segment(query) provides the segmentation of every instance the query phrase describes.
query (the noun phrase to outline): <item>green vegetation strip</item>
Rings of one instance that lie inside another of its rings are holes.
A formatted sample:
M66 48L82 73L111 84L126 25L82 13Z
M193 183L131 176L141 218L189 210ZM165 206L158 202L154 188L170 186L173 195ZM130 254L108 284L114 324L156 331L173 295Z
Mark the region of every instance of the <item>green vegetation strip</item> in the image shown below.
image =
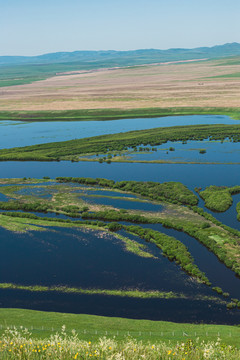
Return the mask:
M133 234L137 235L149 242L151 242L155 244L161 249L163 253L170 261L174 261L181 266L182 269L190 275L198 279L198 281L202 282L210 286L211 284L206 275L201 271L199 269L194 263L194 259L189 252L186 246L178 240L174 238L154 230L150 229L144 229L139 226L126 226L125 229L129 232Z
M202 216L202 219L190 220L187 218L183 218L173 217L170 215L166 218L160 214L154 217L148 214L146 215L138 215L119 212L121 211L108 210L91 213L87 212L82 213L82 218L109 221L127 221L132 223L147 224L152 224L161 223L163 226L187 233L190 236L198 240L217 256L226 266L233 270L236 274L240 275L239 253L240 239L240 232L223 224L210 214L203 211L203 209L194 206L190 209ZM110 226L114 228L114 222ZM187 215L192 215L190 211ZM117 229L118 222L115 227ZM204 221L205 218L208 221Z
M233 201L232 199L232 195L240 193L240 186L229 187L209 186L204 191L200 191L199 194L201 197L205 202L205 206L211 210L215 211L224 212L231 206Z
M238 202L236 207L237 213L237 218L239 222L240 220L240 202Z
M127 251L133 253L141 257L146 258L155 258L150 252L146 251L147 249L147 247L143 244L141 244L136 241L130 239L124 236L117 234L114 235L121 240L125 245L126 252Z
M49 227L85 227L90 228L94 230L107 230L100 226L106 225L102 222L86 221L72 221L67 219L43 217L37 216L33 214L29 213L19 212L2 212L0 215L0 225L10 231L25 232L31 230L39 231L50 230Z
M167 116L190 115L227 115L237 120L240 120L240 110L237 108L217 107L172 107L170 108L156 108L130 109L126 110L122 109L98 109L76 110L52 111L0 111L0 120L12 120L35 121L57 121L61 120L65 121L67 120L71 121L75 120L80 121L113 120L129 118L139 118L158 117ZM25 79L17 80L19 84L21 80L25 83ZM30 82L35 81L31 77ZM5 84L9 81L14 81L12 80L6 80ZM2 87L4 83L2 79ZM42 80L39 78L35 80Z
M114 151L121 151L141 145L145 145L156 146L169 141L205 140L209 138L212 140L223 140L227 138L235 142L240 142L240 125L192 125L188 126L179 126L164 128L158 128L146 130L141 130L109 135L105 135L81 139L43 144L9 149L4 149L0 150L0 161L20 160L27 161L45 161L76 160L79 155L93 153L106 153Z
M195 277L199 281L211 286L211 284L205 274L199 270L199 268L194 264L194 260L188 251L186 246L176 239L159 232L148 229L143 229L138 226L128 226L126 227L117 223L103 224L105 223L75 221L51 218L43 218L32 214L24 213L2 213L0 216L0 224L10 229L14 229L15 230L18 225L18 220L17 223L8 220L12 218L19 218L20 222L20 230L23 221L23 226L26 226L27 230L39 230L35 225L50 226L79 226L92 227L96 229L103 230L117 231L123 228L131 233L139 236L146 240L154 243L161 249L163 253L169 260L174 261L181 266L182 269L190 275ZM151 255L144 251L141 245L136 242L129 239L119 237L125 243L127 251L131 251L137 255L144 257L150 257ZM30 225L26 224L27 220L32 223ZM7 223L10 223L10 228L8 227Z
M211 301L220 304L227 304L227 302L217 297L212 296L196 295L189 296L182 293L176 293L171 291L167 292L163 292L155 290L149 291L143 291L136 289L85 289L76 287L60 286L25 285L10 283L0 283L0 289L7 290L20 290L34 292L50 292L69 293L73 293L83 295L100 295L113 296L134 298L145 299L155 298L160 299L187 299L199 301Z
M143 291L131 289L130 290L118 289L114 290L102 289L88 289L60 286L53 286L51 287L47 286L31 285L33 286L22 285L10 283L0 283L0 289L15 289L28 291L35 292L50 292L71 293L75 293L85 295L104 295L125 297L142 298L156 298L167 299L174 298L172 299L183 298L183 299L188 297L183 294L180 294L172 292L147 291ZM213 297L214 300L219 299Z
M198 199L196 195L190 190L186 186L179 182L169 182L161 183L149 181L148 182L132 181L123 181L117 182L110 180L99 178L93 179L95 178L57 177L55 180L64 183L76 183L93 186L97 185L108 188L115 189L126 192L132 192L130 193L138 194L151 200L161 201L163 200L171 202L191 205L195 205L198 203Z

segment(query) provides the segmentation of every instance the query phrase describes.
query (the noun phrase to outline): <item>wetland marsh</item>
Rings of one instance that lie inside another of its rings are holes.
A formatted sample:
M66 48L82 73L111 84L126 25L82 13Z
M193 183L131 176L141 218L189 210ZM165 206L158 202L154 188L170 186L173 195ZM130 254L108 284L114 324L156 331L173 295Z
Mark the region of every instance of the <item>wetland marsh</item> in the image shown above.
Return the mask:
M231 134L233 141L229 141L231 128L222 142L207 139L200 141L187 139L187 144L174 141L157 146L157 151L136 151L132 159L155 160L163 154L170 159L171 164L113 162L109 164L89 161L61 161L41 162L1 161L0 207L1 251L1 272L0 289L2 307L7 306L103 315L176 321L209 322L235 324L239 322L240 288L238 255L239 251L239 225L236 208L240 195L232 195L233 203L226 212L216 213L206 207L199 195L209 185L233 187L240 184L238 159L239 145L237 131ZM55 141L72 139L74 128L73 124L77 124L77 138L105 133L109 123L109 132L129 131L137 125L139 129L151 129L157 125L164 127L210 123L215 124L238 124L235 120L220 116L190 116L173 118L121 120L99 123L92 134L93 123L61 123L62 127L53 140L53 123L41 123L42 129L47 134L40 142L39 133L34 140L35 130L41 125L10 123L0 125L8 131L1 133L3 148L10 148L9 135L13 127L28 128L29 136L24 144L19 136L19 145L30 145ZM68 177L94 178L79 181ZM206 148L206 154L198 154L201 148ZM95 178L108 179L96 183ZM164 151L174 146L175 151ZM200 193L195 192L195 188L201 188ZM203 164L190 164L199 161ZM215 162L210 165L203 162ZM180 164L187 159L186 164Z

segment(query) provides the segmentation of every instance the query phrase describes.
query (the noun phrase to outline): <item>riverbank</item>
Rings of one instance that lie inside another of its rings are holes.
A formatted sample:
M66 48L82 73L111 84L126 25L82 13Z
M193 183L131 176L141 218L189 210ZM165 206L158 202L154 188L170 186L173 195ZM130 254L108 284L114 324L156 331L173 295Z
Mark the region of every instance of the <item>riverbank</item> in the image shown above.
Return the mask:
M78 110L46 111L0 111L0 120L15 120L32 122L33 121L97 121L118 120L127 118L131 119L136 118L147 118L167 116L194 115L226 115L236 120L240 120L240 108L234 107L229 108L225 107L177 107L161 108L157 107L155 108L122 109L82 109Z

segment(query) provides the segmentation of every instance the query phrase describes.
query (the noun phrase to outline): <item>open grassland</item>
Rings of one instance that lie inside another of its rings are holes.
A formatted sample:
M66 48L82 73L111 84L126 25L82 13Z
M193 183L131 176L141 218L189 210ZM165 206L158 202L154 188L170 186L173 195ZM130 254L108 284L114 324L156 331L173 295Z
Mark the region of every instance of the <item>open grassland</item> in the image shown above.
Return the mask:
M97 342L86 341L82 341L74 334L68 337L66 334L55 335L55 338L51 338L38 341L30 339L22 331L23 335L20 340L21 333L14 331L8 330L3 339L3 344L0 350L4 359L10 359L14 360L19 359L53 359L57 360L82 359L96 358L101 359L138 360L141 358L148 360L182 359L186 360L215 359L222 360L220 359L237 360L239 357L239 349L225 344L219 341L206 343L202 342L189 340L185 343L177 344L174 346L164 342L158 343L149 342L148 344L144 344L140 341L133 339L126 339L125 341L119 342L114 339L102 338Z
M7 329L2 336L0 348L2 359L47 359L63 360L76 359L88 359L91 357L106 360L114 359L123 360L127 360L131 359L138 360L142 358L149 360L159 359L160 360L170 359L185 360L216 359L220 360L222 359L235 360L239 359L239 349L234 345L227 345L219 339L212 341L204 341L188 339L184 342L174 344L166 341L149 339L148 342L138 341L128 336L124 340L120 340L104 337L94 341L88 340L82 340L74 330L70 336L66 331L65 325L63 326L61 332L44 339L35 339L27 329Z
M178 126L166 128L158 128L147 130L132 131L124 133L98 136L61 142L57 142L9 149L0 150L0 161L14 160L35 161L52 161L67 160L78 161L80 156L84 154L110 153L115 151L120 152L129 148L134 148L140 145L149 145L153 146L160 145L169 141L202 140L210 138L213 140L221 140L228 139L235 142L240 142L240 125L193 125L189 126Z
M145 343L152 339L156 342L163 340L175 344L179 341L186 341L187 338L194 338L198 337L202 340L209 341L215 340L219 337L228 344L239 346L240 326L215 325L195 324L183 324L161 321L139 320L79 314L70 314L17 309L2 309L0 311L0 326L1 324L0 333L2 334L5 328L14 326L18 327L22 326L29 329L32 333L34 338L41 338L48 337L58 330L59 334L63 325L65 325L67 333L71 335L71 330L75 329L81 339L91 341L96 340L105 335L112 337L116 336L116 340L123 340L128 334L133 337L143 341Z
M74 330L71 335L67 334L65 326L63 326L61 332L54 335L53 334L48 338L38 340L32 337L32 334L25 329L7 329L2 336L0 348L2 359L47 359L63 360L76 359L88 359L91 357L106 360L114 359L123 360L127 360L131 359L136 360L143 358L147 360L153 360L157 359L162 360L170 359L185 360L215 359L222 360L222 359L235 360L239 359L240 351L235 345L227 345L219 339L212 341L204 341L187 339L183 342L174 344L166 341L149 339L148 342L138 341L128 336L124 340L120 340L104 337L100 338L96 341L87 340L82 340Z
M67 116L63 111L95 109L101 111L100 109L118 109L124 111L138 109L147 109L150 114L152 109L164 109L167 115L167 109L177 108L178 112L185 108L226 108L239 109L240 86L240 58L235 56L234 61L228 60L217 60L172 64L149 65L138 67L132 67L94 70L77 73L63 73L59 76L55 76L30 84L2 87L0 91L1 96L0 103L1 118L5 117L17 117L22 110L28 112L21 114L23 118L35 117L44 118L44 114L35 112L47 111L51 113L45 116L63 118ZM84 116L84 112L77 115Z

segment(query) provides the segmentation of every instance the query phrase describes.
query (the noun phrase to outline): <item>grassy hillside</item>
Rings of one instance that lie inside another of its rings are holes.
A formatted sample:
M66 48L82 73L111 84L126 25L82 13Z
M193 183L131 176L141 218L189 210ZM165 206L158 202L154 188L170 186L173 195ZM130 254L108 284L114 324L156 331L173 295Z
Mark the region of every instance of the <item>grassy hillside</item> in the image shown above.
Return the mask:
M154 49L144 49L125 51L116 51L112 50L100 51L85 51L63 52L50 53L37 56L0 56L0 65L8 64L49 64L64 63L97 64L97 67L110 65L111 66L126 66L154 62L174 61L195 59L227 57L236 55L240 55L240 43L229 43L227 44L210 47L202 47L190 49L180 48L174 48L166 50Z
M146 342L151 340L156 341L169 341L174 344L178 341L184 341L188 338L196 339L197 336L202 340L216 340L219 336L225 343L239 345L240 326L194 324L183 324L161 321L139 320L89 315L79 314L71 314L47 312L19 309L1 309L0 310L0 327L2 325L1 334L7 326L26 327L32 332L34 337L38 338L42 338L50 335L54 332L60 332L64 324L69 334L73 328L77 331L81 339L90 340L95 340L104 335L110 337L117 336L117 340L123 340L128 335Z
M53 53L30 57L26 56L0 56L0 87L25 84L48 78L62 72L97 69L102 68L123 67L132 66L155 63L160 63L191 60L196 59L217 59L225 57L234 57L240 54L240 44L235 43L211 47L204 47L192 49L170 49L166 50L150 49L127 51L86 51L64 52Z

